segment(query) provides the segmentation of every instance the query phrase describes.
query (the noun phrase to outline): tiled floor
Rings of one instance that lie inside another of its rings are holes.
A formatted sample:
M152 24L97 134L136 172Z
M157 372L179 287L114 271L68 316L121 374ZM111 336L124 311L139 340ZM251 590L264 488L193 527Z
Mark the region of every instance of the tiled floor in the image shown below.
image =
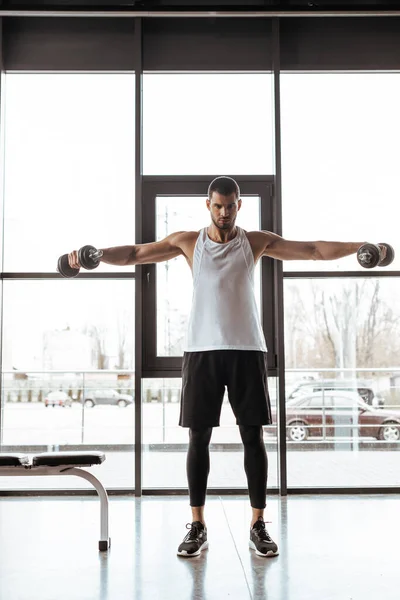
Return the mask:
M376 496L291 496L287 499L271 498L268 504L269 531L280 547L280 556L268 559L256 556L248 547L249 505L245 497L211 497L207 499L206 517L210 547L198 558L186 559L176 556L176 549L186 532L185 525L190 519L188 497L110 497L110 519L112 546L108 553L99 553L97 547L99 528L99 504L96 498L0 498L0 600L218 600L226 598L232 600L262 599L275 600L395 600L399 598L400 535L399 500L396 496Z

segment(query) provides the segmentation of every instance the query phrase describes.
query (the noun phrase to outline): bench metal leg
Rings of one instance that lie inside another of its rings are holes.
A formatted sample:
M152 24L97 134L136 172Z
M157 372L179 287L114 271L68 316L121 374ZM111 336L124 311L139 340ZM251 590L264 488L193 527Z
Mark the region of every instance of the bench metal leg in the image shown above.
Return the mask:
M99 551L107 551L111 545L111 540L109 537L109 520L108 516L109 508L109 504L107 492L101 482L92 474L81 468L71 467L59 474L74 475L84 478L92 484L98 493L100 501L100 530Z

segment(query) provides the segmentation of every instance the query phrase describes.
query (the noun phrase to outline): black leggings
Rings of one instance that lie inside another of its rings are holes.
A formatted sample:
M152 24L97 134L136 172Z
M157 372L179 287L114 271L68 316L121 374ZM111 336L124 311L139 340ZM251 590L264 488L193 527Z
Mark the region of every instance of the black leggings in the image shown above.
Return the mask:
M250 501L253 508L266 508L266 494L268 463L263 437L262 426L239 426L240 433L244 447L244 465L247 478ZM189 429L189 446L187 456L187 473L190 501L190 506L203 506L205 502L208 476L210 468L209 447L213 427L200 429Z

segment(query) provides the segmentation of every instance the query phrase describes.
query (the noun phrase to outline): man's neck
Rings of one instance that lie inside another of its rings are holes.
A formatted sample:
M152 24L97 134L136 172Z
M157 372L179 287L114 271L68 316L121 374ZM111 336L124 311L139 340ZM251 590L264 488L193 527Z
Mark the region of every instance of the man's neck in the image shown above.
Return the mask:
M237 227L235 226L229 229L220 229L216 227L212 222L208 228L207 233L210 239L215 242L220 243L226 243L235 238L237 234Z

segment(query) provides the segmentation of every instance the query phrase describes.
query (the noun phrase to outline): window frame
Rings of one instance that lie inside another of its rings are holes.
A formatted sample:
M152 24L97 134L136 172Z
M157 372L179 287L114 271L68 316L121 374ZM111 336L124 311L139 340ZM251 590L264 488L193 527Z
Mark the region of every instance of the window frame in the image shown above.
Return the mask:
M142 265L141 272L143 291L143 308L142 313L143 335L143 377L176 377L180 375L182 367L182 357L167 357L157 356L157 310L156 287L156 264ZM206 196L206 191L209 184L217 175L208 176L143 176L143 243L148 243L156 240L156 196ZM268 347L268 361L269 375L273 376L277 367L274 318L275 312L275 300L274 267L272 259L264 258L261 264L261 304L262 324ZM273 220L274 176L236 176L239 182L242 195L260 196L260 222L262 230L273 230ZM269 302L264 301L267 297Z

